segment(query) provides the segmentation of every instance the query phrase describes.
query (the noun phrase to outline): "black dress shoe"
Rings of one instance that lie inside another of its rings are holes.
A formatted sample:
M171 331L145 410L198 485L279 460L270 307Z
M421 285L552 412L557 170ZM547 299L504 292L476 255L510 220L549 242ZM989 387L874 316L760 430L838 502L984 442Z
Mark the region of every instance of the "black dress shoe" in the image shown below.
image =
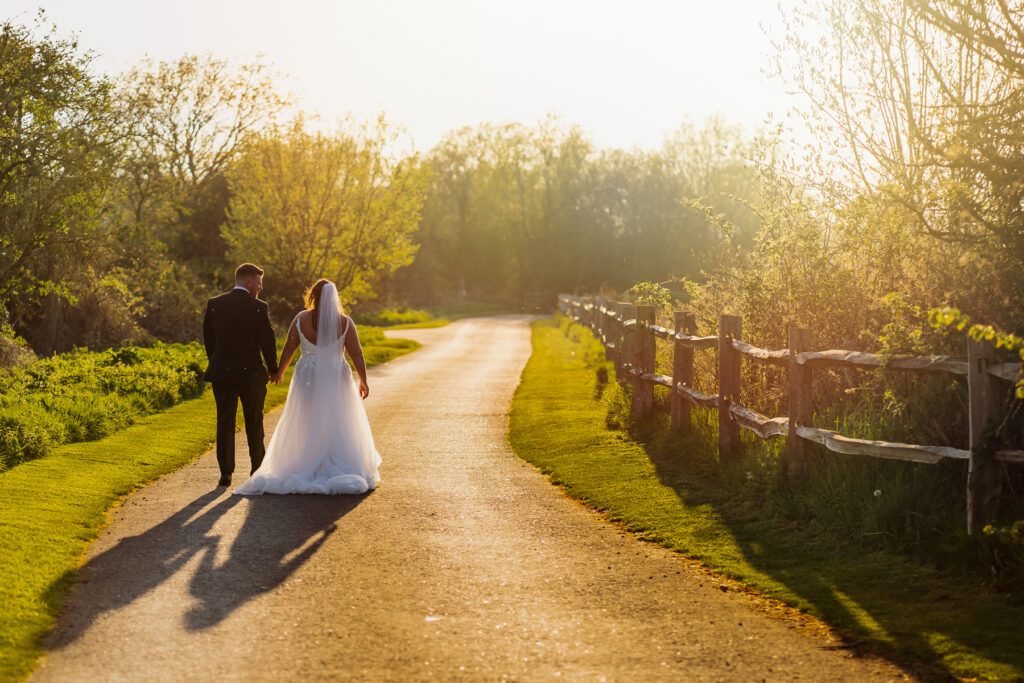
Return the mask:
M217 485L219 487L225 487L231 485L231 475L221 476Z

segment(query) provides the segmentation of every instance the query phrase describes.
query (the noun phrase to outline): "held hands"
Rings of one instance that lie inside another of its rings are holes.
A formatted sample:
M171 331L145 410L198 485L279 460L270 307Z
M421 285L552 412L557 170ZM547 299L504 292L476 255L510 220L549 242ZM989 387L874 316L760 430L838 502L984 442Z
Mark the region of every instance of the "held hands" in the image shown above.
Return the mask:
M359 384L359 394L361 398L365 400L369 394L369 390L368 386L364 380L360 379Z
M283 378L283 369L279 369L278 371L274 373L269 376L269 382L276 384L280 384Z

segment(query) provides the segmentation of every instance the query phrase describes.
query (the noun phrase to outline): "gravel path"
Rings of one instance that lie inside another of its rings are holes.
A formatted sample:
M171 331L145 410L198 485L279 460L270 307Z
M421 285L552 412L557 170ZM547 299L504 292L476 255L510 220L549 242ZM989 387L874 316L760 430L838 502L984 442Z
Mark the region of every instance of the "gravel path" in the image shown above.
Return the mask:
M366 404L384 462L381 487L364 497L266 496L248 500L214 488L218 473L213 453L135 493L114 514L109 530L91 547L78 587L48 645L49 652L34 678L39 681L260 679L451 680L897 680L905 675L886 661L854 657L836 641L789 620L767 616L764 604L738 592L721 590L719 581L672 553L634 539L562 493L510 451L506 438L508 406L530 350L528 318L521 315L464 320L442 328L397 332L423 342L423 349L371 370L371 395ZM240 440L238 470L244 469L245 447ZM278 415L267 417L268 435Z

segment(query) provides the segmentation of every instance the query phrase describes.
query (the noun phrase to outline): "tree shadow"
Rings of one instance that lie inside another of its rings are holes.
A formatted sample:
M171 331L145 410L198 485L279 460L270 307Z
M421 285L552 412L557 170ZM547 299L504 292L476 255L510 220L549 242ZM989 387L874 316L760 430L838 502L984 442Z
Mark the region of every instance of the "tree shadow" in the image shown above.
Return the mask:
M115 546L88 560L82 567L59 578L51 587L55 590L69 582L69 576L77 585L56 628L42 640L46 649L59 649L76 641L102 614L127 606L168 580L197 555L201 555L199 566L190 581L190 593L200 601L185 614L185 628L199 630L217 624L244 602L279 585L315 553L334 529L338 519L358 505L367 496L261 496L248 499L216 490L203 494L166 519L141 534L121 539ZM249 505L243 525L231 543L229 558L218 567L215 562L222 536L210 533L217 521L238 504ZM208 507L221 495L223 499Z
M855 655L869 653L885 658L919 679L938 681L961 680L945 664L933 643L938 640L956 643L995 661L1024 669L1024 657L1015 628L979 628L991 622L993 601L972 601L976 588L961 594L947 577L937 581L938 571L886 553L863 548L858 556L849 546L836 553L835 539L817 538L815 532L766 520L763 511L754 510L682 463L680 451L656 440L642 445L654 467L660 482L671 489L686 506L710 506L727 527L748 564L784 586L787 591L835 627L845 647ZM872 574L877 577L869 586L863 578ZM927 608L942 601L943 609ZM879 630L883 635L881 644L876 640Z
M227 559L217 566L215 547L206 549L190 584L190 593L198 602L185 614L185 627L191 631L199 631L218 624L239 607L253 598L270 591L282 583L315 554L330 535L336 531L338 520L353 509L367 497L368 493L360 495L289 495L285 496L267 495L250 498L245 522L232 542Z

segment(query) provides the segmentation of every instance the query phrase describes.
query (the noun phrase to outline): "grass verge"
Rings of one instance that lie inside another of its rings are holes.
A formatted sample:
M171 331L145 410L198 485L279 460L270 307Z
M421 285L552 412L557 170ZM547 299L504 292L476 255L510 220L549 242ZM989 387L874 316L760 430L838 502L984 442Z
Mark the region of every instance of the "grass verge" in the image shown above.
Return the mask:
M578 342L569 338L549 319L533 323L533 353L514 397L510 423L510 442L516 453L545 472L558 485L648 541L660 543L700 562L714 571L747 584L768 597L777 599L827 621L852 643L864 645L901 663L908 657L927 664L931 673L994 680L1024 680L1023 606L959 573L944 573L909 559L831 536L814 527L765 516L762 511L713 484L680 448L673 453L631 440L627 434L607 427L608 408L598 400L597 374L609 371L599 344L584 330Z
M0 681L20 681L32 671L40 654L39 639L53 626L62 597L72 582L86 548L106 524L108 510L121 498L140 485L183 466L211 448L215 437L216 415L212 392L206 391L202 397L186 401L163 412L140 419L136 424L102 440L60 446L50 455L15 466L0 475ZM375 365L417 349L419 344L410 340L390 340L371 328L359 329L367 365ZM268 411L285 400L291 369L280 385L269 385L265 406Z
M443 327L457 320L469 317L509 314L519 312L507 304L481 302L464 302L466 303L419 309L390 309L378 311L373 313L355 314L355 319L382 329L393 330Z

